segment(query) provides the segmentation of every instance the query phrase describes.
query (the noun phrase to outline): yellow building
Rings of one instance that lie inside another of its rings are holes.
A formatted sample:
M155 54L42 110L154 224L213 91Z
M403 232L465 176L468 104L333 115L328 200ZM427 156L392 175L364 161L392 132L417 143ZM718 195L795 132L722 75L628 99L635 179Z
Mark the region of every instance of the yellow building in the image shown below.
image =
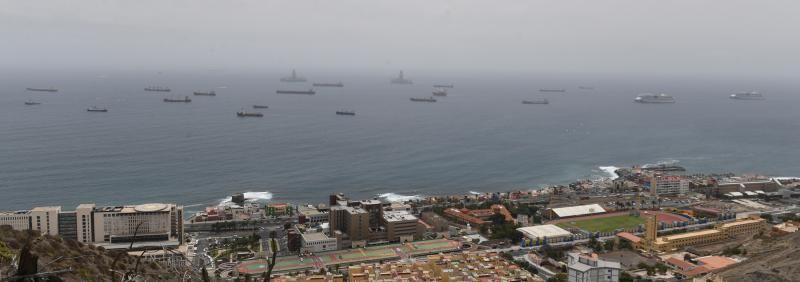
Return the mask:
M642 240L637 240L628 234L619 237L633 242L635 246L641 249L662 252L677 250L691 246L696 246L716 243L733 238L741 238L750 237L769 229L765 219L756 216L727 223L719 224L712 229L658 237L656 236L657 224L656 215L648 216L645 226L645 238Z

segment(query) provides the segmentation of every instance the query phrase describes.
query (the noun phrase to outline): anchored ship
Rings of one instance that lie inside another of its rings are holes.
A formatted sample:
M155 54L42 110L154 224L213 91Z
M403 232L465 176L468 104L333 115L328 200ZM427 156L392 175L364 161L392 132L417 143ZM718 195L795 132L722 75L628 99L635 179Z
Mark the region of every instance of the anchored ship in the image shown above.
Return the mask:
M171 92L171 89L167 87L151 86L144 88L144 91L151 92Z
M294 70L292 70L291 76L282 78L279 80L282 82L306 82L306 79L302 77L297 76L296 71Z
M403 71L400 71L399 76L395 78L391 79L391 83L394 84L413 84L413 81L404 78L404 74Z
M317 87L344 87L343 83L342 82L338 82L336 83L313 83L312 86Z
M87 112L108 112L108 109L96 106L93 106L89 108L88 107Z
M353 116L355 115L355 112L353 111L349 111L339 110L341 111L336 111L336 115L340 115Z
M761 100L765 99L763 95L758 92L752 91L750 92L741 92L735 93L730 95L730 99L743 100Z
M549 104L549 101L546 99L542 99L540 100L524 100L523 99L522 104Z
M187 103L191 102L191 99L188 98L188 96L186 96L182 99L176 99L166 98L162 100L165 102L182 102Z
M454 88L454 85L452 84L436 84L432 86L435 88Z
M447 90L445 88L441 88L432 92L433 95L436 96L447 96Z
M276 93L279 94L297 94L310 95L314 95L316 92L312 89L308 89L310 90L277 90Z
M410 101L415 102L436 102L437 100L432 97L428 97L426 98L410 98Z
M52 88L26 88L27 91L36 92L58 92L58 89Z
M266 105L253 105L252 108L257 109L266 109L269 107Z
M211 90L213 91L202 92L204 91L196 91L192 93L196 96L216 96L216 95L215 91Z
M566 92L566 89L539 89L540 92L551 92L562 93Z
M656 104L671 103L675 103L675 99L670 95L663 93L659 94L642 94L637 96L634 101L640 103L651 103Z
M42 103L31 101L33 100L29 100L23 103L26 105L39 105Z
M579 89L584 90L594 90L594 87L588 86L580 86Z
M237 117L263 117L263 115L262 113L254 112L249 112L241 111L236 113L237 115Z

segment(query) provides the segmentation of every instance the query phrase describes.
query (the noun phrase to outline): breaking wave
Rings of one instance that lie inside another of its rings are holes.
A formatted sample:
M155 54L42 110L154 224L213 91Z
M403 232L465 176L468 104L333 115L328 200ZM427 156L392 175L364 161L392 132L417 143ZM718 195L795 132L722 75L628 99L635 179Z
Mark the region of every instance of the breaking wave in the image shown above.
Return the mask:
M261 192L244 192L244 197L246 201L265 201L270 200L273 198L273 194L269 192L265 191ZM231 195L226 198L221 200L219 204L220 206L233 205Z
M618 178L619 178L619 176L615 171L619 169L619 167L613 166L601 166L597 168L599 169L608 175L612 180Z
M666 159L664 160L660 160L655 163L650 164L652 163L645 164L640 167L644 168L653 167L664 165L675 165L679 163L680 161L676 159Z
M379 198L382 198L390 202L402 202L422 199L422 196L418 195L402 195L394 193L386 193L378 195Z

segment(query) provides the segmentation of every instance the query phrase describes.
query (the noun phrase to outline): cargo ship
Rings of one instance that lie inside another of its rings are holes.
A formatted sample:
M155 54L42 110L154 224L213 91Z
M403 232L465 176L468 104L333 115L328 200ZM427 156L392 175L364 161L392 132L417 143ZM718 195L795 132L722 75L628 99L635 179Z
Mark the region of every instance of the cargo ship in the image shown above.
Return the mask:
M344 87L343 83L342 82L338 82L336 83L313 83L312 86L317 87Z
M295 94L310 95L314 95L316 92L312 89L308 89L310 90L277 90L276 93L279 94Z
M186 96L182 99L178 99L166 98L162 100L165 102L180 102L187 103L191 102L191 99L188 98L188 96Z
M432 86L435 88L454 88L454 85L452 84L436 84Z
M764 100L765 98L761 93L753 91L749 92L741 92L735 93L730 95L730 99L743 100Z
M94 106L93 106L89 108L88 107L87 112L108 112L108 109L100 107Z
M27 91L36 92L58 92L58 89L52 88L26 88Z
M266 109L269 107L266 105L253 105L252 108L257 109Z
M42 103L31 101L33 100L29 100L23 103L26 105L39 105Z
M637 96L633 101L639 103L654 104L662 104L675 103L675 99L670 95L663 93L659 94L642 94Z
M403 71L400 71L398 77L391 79L391 83L394 84L413 84L413 81L410 80L405 78L404 75Z
M522 104L549 104L549 101L546 99L542 99L540 100L524 100L523 99Z
M336 111L336 115L340 115L353 116L355 115L355 112L353 111L346 111L342 110L340 111Z
M144 91L151 92L171 92L171 89L167 87L151 86L144 88Z
M254 112L249 112L241 111L236 113L237 117L263 117L263 115L262 113Z
M432 97L428 97L426 98L410 98L410 101L415 102L436 102L437 100Z
M213 91L202 92L204 91L196 91L192 93L196 96L216 96L216 95L215 91L211 90Z
M431 93L435 96L447 96L447 92L445 88L441 88L434 91Z
M306 82L306 79L302 77L297 76L296 71L294 70L292 70L291 76L282 78L279 80L282 82Z
M540 92L549 92L562 93L566 92L566 89L539 89Z

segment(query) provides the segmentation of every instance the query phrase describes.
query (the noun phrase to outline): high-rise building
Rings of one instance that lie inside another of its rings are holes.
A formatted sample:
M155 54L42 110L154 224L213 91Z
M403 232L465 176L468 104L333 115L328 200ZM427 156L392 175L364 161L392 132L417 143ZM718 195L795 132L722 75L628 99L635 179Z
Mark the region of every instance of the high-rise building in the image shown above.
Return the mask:
M367 240L369 235L369 213L365 210L361 208L342 206L333 206L330 211L329 218L330 228L331 232L335 231L339 231L346 234L351 241Z
M661 175L655 174L645 178L644 188L652 194L650 195L683 195L689 193L689 180L682 176L676 175Z
M43 235L58 235L58 215L61 211L61 207L57 206L51 206L47 207L37 207L31 210L31 225L33 230L37 230Z
M392 241L404 241L403 238L418 238L422 236L422 230L418 218L406 211L386 211L382 218L384 227L386 228L387 240Z

